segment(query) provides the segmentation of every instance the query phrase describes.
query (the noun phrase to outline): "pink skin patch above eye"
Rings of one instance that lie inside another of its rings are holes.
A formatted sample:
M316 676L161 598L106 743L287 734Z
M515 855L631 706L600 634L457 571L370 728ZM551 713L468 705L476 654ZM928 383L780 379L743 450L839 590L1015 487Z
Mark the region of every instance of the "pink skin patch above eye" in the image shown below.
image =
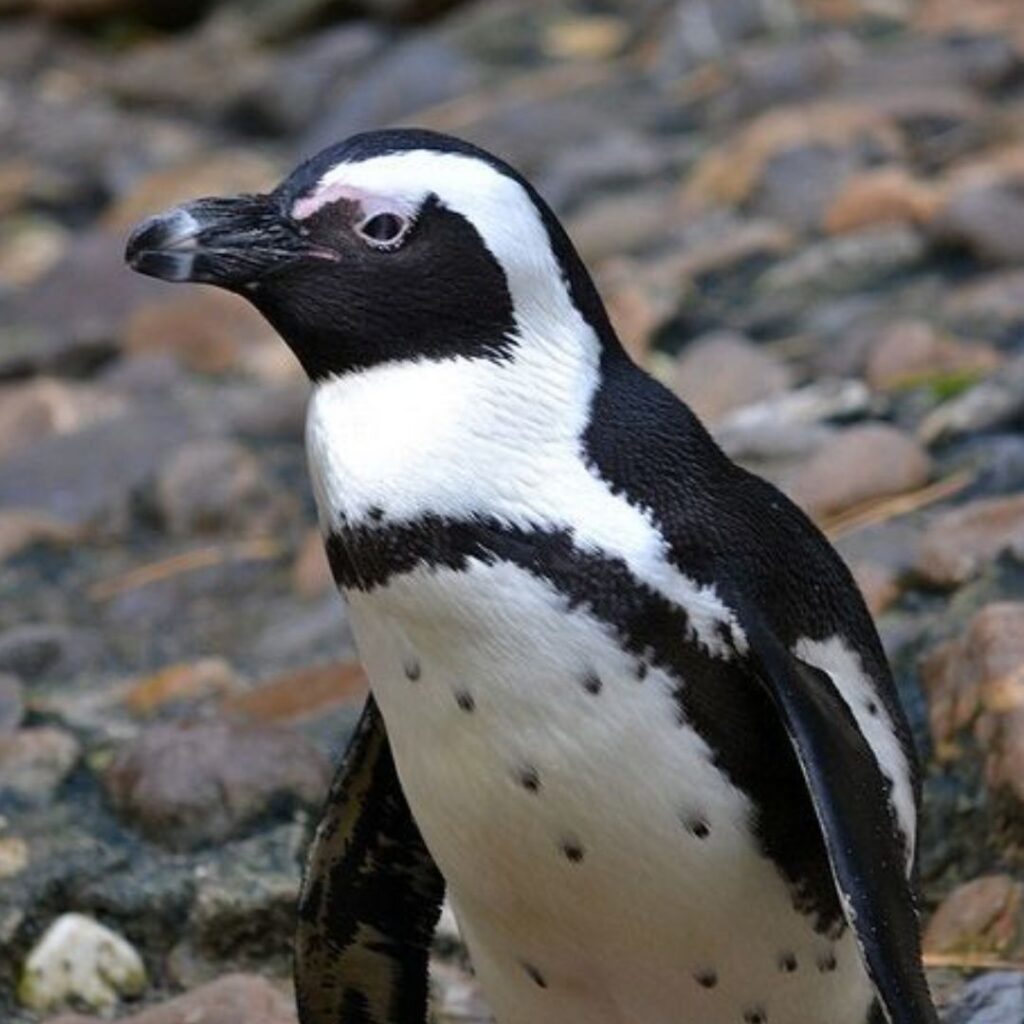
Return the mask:
M325 206L341 200L362 204L368 195L363 191L341 183L334 183L320 188L311 194L298 199L292 207L292 217L297 220L307 219Z
M300 220L307 219L328 205L341 201L357 204L361 210L360 222L380 213L393 213L406 219L411 219L416 209L412 203L391 197L370 193L364 190L339 182L324 186L307 196L302 197L295 202L291 211L293 219Z

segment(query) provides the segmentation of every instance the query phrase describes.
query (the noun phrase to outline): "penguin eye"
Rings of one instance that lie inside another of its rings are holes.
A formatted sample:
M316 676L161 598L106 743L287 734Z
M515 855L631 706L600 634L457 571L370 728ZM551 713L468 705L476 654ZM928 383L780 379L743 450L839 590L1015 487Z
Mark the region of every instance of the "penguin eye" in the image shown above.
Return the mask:
M370 216L356 226L356 231L368 244L377 249L386 250L397 248L400 244L410 224L408 220L393 212L380 212Z

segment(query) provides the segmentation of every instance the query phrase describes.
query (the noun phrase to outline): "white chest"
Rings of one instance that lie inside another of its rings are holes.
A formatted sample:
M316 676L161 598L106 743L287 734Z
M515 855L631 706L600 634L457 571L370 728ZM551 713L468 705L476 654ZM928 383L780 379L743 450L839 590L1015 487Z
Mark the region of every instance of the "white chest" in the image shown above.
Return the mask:
M501 1024L680 1024L820 1024L825 1012L831 1024L863 1024L870 995L850 936L831 944L794 912L785 886L748 831L748 801L714 766L704 740L679 720L670 679L624 652L608 628L566 602L553 588L512 565L472 563L466 572L416 570L371 593L349 595L357 639L385 720L404 790L429 847L445 877L482 982Z

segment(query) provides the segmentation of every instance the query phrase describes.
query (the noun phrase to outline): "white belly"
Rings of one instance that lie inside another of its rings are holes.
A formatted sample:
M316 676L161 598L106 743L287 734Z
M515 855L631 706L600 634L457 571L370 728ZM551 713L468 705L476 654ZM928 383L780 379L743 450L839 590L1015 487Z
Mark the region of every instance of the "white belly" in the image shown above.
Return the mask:
M403 787L428 846L442 871L485 993L502 1024L864 1024L872 996L850 933L832 943L793 910L790 892L747 828L749 802L713 765L702 737L680 723L671 680L658 669L639 676L637 659L623 652L608 629L530 574L508 564L471 563L467 572L416 570L369 594L349 594L357 640L385 721Z

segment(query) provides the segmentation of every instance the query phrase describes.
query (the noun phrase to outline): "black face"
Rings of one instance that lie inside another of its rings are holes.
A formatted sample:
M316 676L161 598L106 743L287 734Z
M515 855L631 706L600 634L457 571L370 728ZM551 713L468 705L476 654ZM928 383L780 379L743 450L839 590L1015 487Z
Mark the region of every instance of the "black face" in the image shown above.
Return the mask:
M412 212L384 202L341 196L314 209L302 205L326 169L341 159L364 159L382 150L352 155L335 148L306 163L271 194L197 200L140 224L127 243L126 260L138 272L172 281L191 281L217 285L247 297L279 331L313 379L394 360L461 356L503 358L514 342L515 316L504 273L470 222L429 195L418 210ZM423 147L418 133L409 133L407 149ZM376 133L350 141L357 143L402 133Z

